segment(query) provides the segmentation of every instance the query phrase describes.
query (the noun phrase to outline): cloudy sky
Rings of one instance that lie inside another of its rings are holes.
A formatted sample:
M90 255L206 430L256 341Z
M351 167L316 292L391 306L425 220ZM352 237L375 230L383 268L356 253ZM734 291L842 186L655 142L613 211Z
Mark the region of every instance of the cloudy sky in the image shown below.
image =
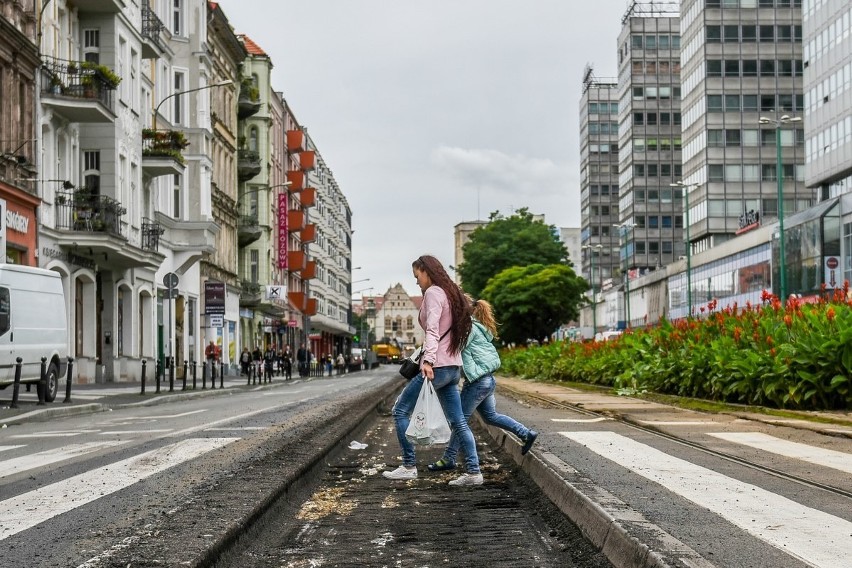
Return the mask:
M307 128L347 198L353 214L353 266L361 266L353 275L353 291L373 287L365 294L382 294L398 282L410 293L419 293L410 270L411 261L422 253L435 254L446 266L453 264L453 227L459 222L486 218L495 210L507 215L522 207L544 214L547 223L562 227L580 226L579 187L578 113L583 68L591 62L598 78L616 76L616 41L627 0L428 0L226 0L219 2L237 32L250 36L273 60L273 88L283 93L300 123Z

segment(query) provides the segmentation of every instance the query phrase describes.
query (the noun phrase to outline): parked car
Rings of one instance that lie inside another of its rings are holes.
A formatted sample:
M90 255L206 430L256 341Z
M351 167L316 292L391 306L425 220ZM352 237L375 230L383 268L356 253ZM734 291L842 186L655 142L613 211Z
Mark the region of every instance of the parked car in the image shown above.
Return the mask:
M623 332L619 330L606 330L608 331L598 332L595 337L595 341L606 341L613 340L619 337Z

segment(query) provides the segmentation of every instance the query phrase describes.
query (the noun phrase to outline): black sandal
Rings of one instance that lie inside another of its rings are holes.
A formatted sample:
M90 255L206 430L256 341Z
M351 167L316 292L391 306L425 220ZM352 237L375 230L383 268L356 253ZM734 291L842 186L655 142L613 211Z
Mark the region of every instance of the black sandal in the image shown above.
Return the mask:
M456 468L456 463L446 462L442 459L439 459L437 462L428 464L427 469L434 472L441 471L452 470Z

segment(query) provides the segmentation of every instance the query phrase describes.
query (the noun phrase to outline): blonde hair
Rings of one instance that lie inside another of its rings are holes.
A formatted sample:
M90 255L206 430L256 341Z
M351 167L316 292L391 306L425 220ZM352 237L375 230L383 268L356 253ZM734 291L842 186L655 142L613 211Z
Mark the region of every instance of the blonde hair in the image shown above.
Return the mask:
M490 303L482 299L476 300L468 294L465 295L471 305L472 311L472 316L480 323L496 338L497 336L497 325L498 325L493 313L493 309Z

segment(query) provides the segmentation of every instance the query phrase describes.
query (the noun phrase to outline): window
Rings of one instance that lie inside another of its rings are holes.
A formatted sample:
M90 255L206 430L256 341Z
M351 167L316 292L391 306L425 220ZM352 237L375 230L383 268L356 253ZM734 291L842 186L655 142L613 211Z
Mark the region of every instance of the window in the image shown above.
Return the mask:
M760 60L760 76L775 76L775 60Z
M661 217L661 224L662 228L672 228L672 216L668 215L665 215Z
M86 62L99 63L100 61L99 53L100 43L99 29L86 29L83 33L83 57Z
M739 43L739 25L724 25L724 42L729 43Z
M709 111L723 111L723 99L722 95L708 95L707 100L707 106Z
M182 193L181 190L181 174L173 174L173 217L180 220L181 216Z
M740 75L740 60L732 60L724 60L724 75L727 77L734 77Z
M757 33L755 25L743 25L741 28L741 38L743 43L750 42L755 42Z
M725 145L728 147L738 147L741 145L740 134L740 130L725 130Z
M633 113L633 119L634 125L638 126L642 126L644 123L644 114L640 112L636 113Z
M179 95L174 97L174 101L173 124L178 125L184 124L184 113L183 102L184 95ZM174 93L178 93L183 91L186 89L184 72L174 72L174 86L173 84Z
M707 68L707 75L711 77L722 77L722 60L708 60L706 64Z
M706 39L707 43L721 43L721 26L715 25L711 25L706 27Z
M775 111L775 95L760 95L760 111Z
M661 112L659 116L659 121L661 125L670 125L671 123L671 113L665 112Z
M173 0L172 21L173 26L172 31L173 35L180 36L185 36L183 21L183 0Z
M758 95L742 95L742 111L754 111L758 110Z
M83 174L85 182L85 186L92 195L98 195L100 186L100 151L84 151L84 169Z
M758 65L757 60L743 60L742 65L742 75L745 77L754 77L758 75Z
M632 35L631 40L631 44L633 49L642 49L643 47L643 36L641 35Z
M772 25L760 25L759 28L759 32L760 42L765 42L770 43L775 41L775 27Z
M249 269L250 275L250 281L253 283L258 283L259 275L259 251L256 249L252 249L250 252L250 265Z
M646 117L648 126L649 125L656 125L657 123L657 114L652 112L648 112Z
M656 36L654 35L649 35L645 37L645 49L647 49L652 50L657 48L656 41Z
M725 95L725 111L740 111L740 96L737 94L733 95Z
M708 166L708 171L709 181L714 182L720 182L724 181L724 166L719 164L712 164Z

